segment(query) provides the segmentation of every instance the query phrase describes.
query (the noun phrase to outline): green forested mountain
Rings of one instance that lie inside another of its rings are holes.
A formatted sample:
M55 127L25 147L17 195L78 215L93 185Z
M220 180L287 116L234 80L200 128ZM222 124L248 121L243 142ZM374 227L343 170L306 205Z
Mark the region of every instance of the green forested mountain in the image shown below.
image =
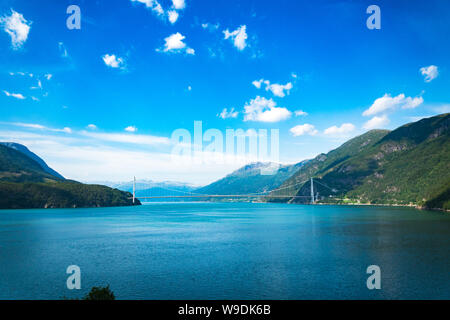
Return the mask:
M289 195L306 196L310 195L310 184L308 180L311 176L318 182L314 184L315 192L319 193L319 202L345 202L379 204L392 204L426 206L424 207L450 209L449 191L450 187L450 136L449 132L450 114L444 114L405 125L391 132L386 131L374 130L353 139L327 154L320 155L300 169L295 175L284 183L282 187L288 187L299 183L294 187L285 189L290 191ZM307 198L297 198L287 197L282 201L299 202L311 201ZM273 198L267 201L280 201Z
M5 146L16 150L22 153L28 157L36 161L41 167L44 171L58 178L63 179L64 179L64 177L54 170L49 167L45 162L45 161L38 156L23 145L17 143L7 142L0 142L0 145L4 145Z
M44 169L39 163L21 152L6 146L0 143L0 181L19 182L34 182L57 181L62 179L47 172Z
M293 165L288 165L280 166L278 170L274 170L274 174L261 174L262 170L269 170L275 164L271 163L262 163L260 162L247 165L237 170L223 178L204 187L195 190L196 193L205 194L227 195L260 193L274 189L281 185L284 181L294 174L297 170L303 166L306 161Z
M17 150L18 145L23 150L29 150L25 147L20 145L15 144L16 148L9 147L8 144L0 144L0 209L13 208L56 208L79 207L120 206L132 205L131 194L99 185L87 185L75 181L67 180L53 170L48 167L43 160L37 161L35 154L32 158L25 152ZM139 204L139 200L135 203Z

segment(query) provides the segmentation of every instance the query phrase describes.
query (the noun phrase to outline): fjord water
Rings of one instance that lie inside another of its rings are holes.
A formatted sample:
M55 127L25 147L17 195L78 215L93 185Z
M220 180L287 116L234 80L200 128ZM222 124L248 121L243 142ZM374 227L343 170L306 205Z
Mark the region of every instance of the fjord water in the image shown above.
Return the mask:
M391 207L324 206L242 203L154 203L138 207L38 210L0 210L0 299L54 299L82 297L92 286L109 285L119 299L450 299L450 214ZM66 267L77 264L81 269L81 291L66 289ZM381 269L381 290L368 290L366 269L370 265L378 265Z

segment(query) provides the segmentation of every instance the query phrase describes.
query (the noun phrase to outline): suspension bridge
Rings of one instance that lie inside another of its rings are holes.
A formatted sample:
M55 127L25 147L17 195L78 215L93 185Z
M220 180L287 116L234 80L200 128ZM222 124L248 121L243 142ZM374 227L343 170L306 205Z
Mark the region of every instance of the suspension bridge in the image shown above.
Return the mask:
M319 194L315 191L314 184L319 184L335 193L338 191L312 178L286 186L278 188L257 193L239 194L207 194L190 191L176 190L159 186L156 188L159 190L158 195L140 196L136 195L136 179L134 176L133 185L133 195L132 199L134 204L136 199L142 200L169 199L238 199L255 199L267 197L267 198L280 199L293 199L302 198L306 200L310 199L310 203L313 204L318 200ZM297 195L297 193L302 186L310 180L310 195Z

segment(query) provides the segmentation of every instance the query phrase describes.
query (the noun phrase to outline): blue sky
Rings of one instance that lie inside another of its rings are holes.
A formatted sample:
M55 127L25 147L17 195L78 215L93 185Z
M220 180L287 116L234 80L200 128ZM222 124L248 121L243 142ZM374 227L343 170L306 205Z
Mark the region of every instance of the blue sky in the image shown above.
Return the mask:
M194 121L203 121L203 129L280 129L280 162L293 163L333 149L348 139L372 128L392 129L411 121L449 111L450 3L446 1L269 1L143 0L91 1L7 0L0 3L0 139L24 143L65 176L83 181L128 180L135 174L142 179L187 181L198 184L211 182L244 163L174 164L169 161L171 149L170 137L175 129L182 128L193 131ZM81 31L66 28L67 6L77 4L81 10ZM381 30L368 30L366 8L374 3L381 8Z

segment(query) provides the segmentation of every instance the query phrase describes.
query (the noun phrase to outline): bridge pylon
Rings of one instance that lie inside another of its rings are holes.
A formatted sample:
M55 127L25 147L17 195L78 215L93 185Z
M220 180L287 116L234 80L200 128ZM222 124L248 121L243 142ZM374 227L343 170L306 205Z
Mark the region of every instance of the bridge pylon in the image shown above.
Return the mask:
M136 178L134 175L133 186L133 204L135 204L135 200L136 184Z

